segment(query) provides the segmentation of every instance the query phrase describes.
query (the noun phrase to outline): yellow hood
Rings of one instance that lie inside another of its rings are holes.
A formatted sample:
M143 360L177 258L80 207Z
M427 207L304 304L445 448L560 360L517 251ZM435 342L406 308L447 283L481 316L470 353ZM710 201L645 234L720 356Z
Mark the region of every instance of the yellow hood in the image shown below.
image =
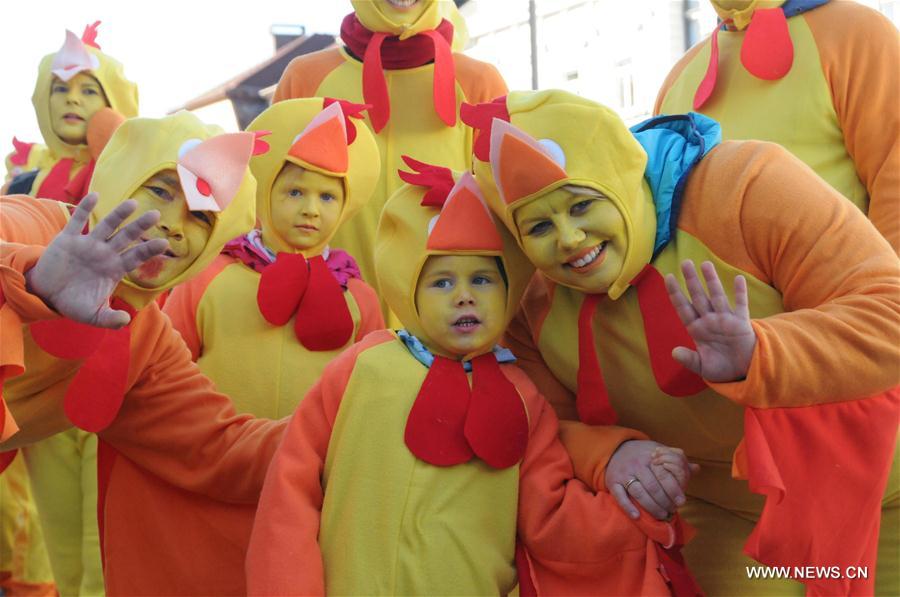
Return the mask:
M426 260L431 255L480 255L501 257L508 282L508 290L504 329L515 314L534 269L516 245L515 241L491 216L485 204L470 200L467 206L453 197L459 198L467 191L481 199L481 192L472 176L454 174L456 184L443 208L429 207L420 205L429 189L405 183L388 199L383 210L377 231L375 249L375 266L380 289L385 300L407 330L429 347L438 346L423 330L415 304L417 282ZM451 242L435 242L439 234ZM478 354L465 355L464 360L469 360ZM451 227L457 234L445 235ZM460 207L454 212L450 205Z
M181 112L159 119L136 118L125 121L115 132L98 159L89 190L99 194L99 203L92 214L91 223L92 227L123 201L129 198L150 177L161 170L176 169L179 159L179 151L186 142L192 140L203 141L224 133L219 127L205 124L190 112ZM226 242L251 230L255 222L255 198L256 184L249 167L245 167L237 192L226 208L216 214L209 239L203 252L183 273L162 287L150 289L142 288L124 279L115 293L134 307L140 309L166 290L191 278L204 270L221 251Z
M371 197L380 174L380 155L373 135L362 119L351 119L357 133L353 142L346 146L346 136L337 137L323 133L313 142L330 144L332 150L342 150L341 143L345 146L347 167L343 170L315 164L305 159L289 154L299 135L309 132L310 126L318 116L327 116L323 98L291 99L276 103L259 115L248 127L247 131L271 131L262 139L271 146L267 153L253 157L250 164L252 172L257 181L257 212L266 244L277 252L295 252L294 248L278 235L272 224L270 204L271 189L285 162L288 161L306 169L342 179L345 191L344 204L339 223L335 228L335 233L340 225L360 210ZM319 246L304 252L310 256L322 253L330 237ZM327 111L336 112L338 104L332 104Z
M32 97L32 101L43 138L54 160L71 157L81 161L88 161L90 157L86 145L71 145L66 143L53 132L51 124L49 102L53 76L51 71L55 53L46 56L40 61L37 80ZM138 92L137 85L126 78L122 64L99 50L85 44L85 49L98 60L99 66L95 69L85 71L97 79L103 89L111 108L126 118L136 117L138 113Z
M358 18L362 25L371 31L387 33L399 37L403 40L423 32L435 29L440 23L445 18L454 25L454 34L453 49L460 52L468 41L468 33L463 19L452 0L421 0L428 6L417 20L412 23L405 23L393 21L383 14L378 5L385 0L350 0Z
M615 300L626 290L630 282L651 259L656 229L656 215L651 192L644 178L647 154L615 112L599 104L564 91L551 90L534 92L511 92L506 103L510 123L495 120L491 132L491 162L475 161L475 174L488 203L521 245L521 238L515 226L514 214L517 209L564 185L577 185L595 189L608 197L621 213L625 222L628 243L622 273L608 290L608 296ZM591 293L590 288L576 288Z
M739 30L745 29L749 24L754 11L758 9L770 9L779 7L785 3L785 0L710 0L713 7L721 20L732 20L735 27Z

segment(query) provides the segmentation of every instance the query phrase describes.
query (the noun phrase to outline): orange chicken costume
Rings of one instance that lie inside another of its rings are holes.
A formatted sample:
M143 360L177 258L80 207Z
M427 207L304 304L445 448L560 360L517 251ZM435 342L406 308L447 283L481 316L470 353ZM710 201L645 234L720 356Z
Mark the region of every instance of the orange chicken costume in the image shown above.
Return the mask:
M370 105L366 120L375 134L382 165L381 175L372 199L356 216L341 227L332 244L347 251L358 260L364 280L376 288L374 257L375 231L386 200L403 183L396 173L404 166L400 156L409 155L432 164L440 164L458 171L471 170L472 130L458 119L458 108L462 102L484 102L506 93L505 83L494 67L451 50L451 45L463 22L451 0L420 0L406 13L391 7L389 0L351 0L355 11L344 19L341 30L344 47L334 47L295 58L287 67L275 92L274 101L303 97L332 97Z
M387 203L379 228L375 265L390 307L407 326L405 330L375 332L334 360L298 408L269 471L254 526L247 562L250 595L342 594L507 594L515 587L518 571L521 594L666 594L669 590L661 565L680 580L689 579L671 548L682 539L680 523L658 521L644 514L635 522L624 515L607 492L595 495L573 477L570 461L558 440L556 419L551 409L504 349L491 348L496 339L486 338L487 347L455 358L432 353L428 346L444 346L429 336L415 300L417 284L429 256L461 255L492 256L500 260L508 287L500 316L505 324L513 316L532 270L507 234L498 230L471 175L465 173L447 195L453 179L440 191L404 186ZM450 178L451 171L411 161L427 178L439 171ZM517 536L522 548L516 556Z
M466 121L484 124L490 143L475 171L491 207L520 241L535 230L517 227L516 213L568 184L599 192L598 205L621 219L623 229L601 238L596 231L602 222L568 231L601 269L578 259L578 273L555 260L554 277L568 276L566 286L540 273L533 280L506 337L522 366L563 419L630 426L665 444L680 447L702 468L692 479L682 514L699 532L684 554L704 591L715 594L787 593L801 590L794 582L749 579L745 567L753 564L740 550L769 565L869 566L869 579L807 578L811 592L872 592L880 508L896 437L898 410L897 328L900 323L899 259L861 213L799 161L775 143L720 141L719 126L700 114L658 117L628 130L611 110L563 91L521 92L487 105L465 108ZM679 265L684 259L712 261L729 289L736 274L746 276L757 343L745 381L708 383L671 359L672 348L694 345L667 296L662 274L681 276ZM604 429L571 424L562 435L581 478L589 480L597 462L612 454ZM897 508L885 506L882 571L889 582L894 572ZM609 275L613 281L601 289L587 283L591 275ZM602 268L606 261L621 264L607 274Z
M347 122L353 106L311 98L281 102L264 111L247 129L264 132L269 151L251 159L251 170L257 181L257 212L262 228L228 246L223 254L200 276L176 288L168 298L164 310L184 338L201 370L215 382L218 389L231 397L238 411L272 419L289 415L320 375L324 366L348 346L374 330L384 328L379 303L372 288L345 270L353 270L352 256L328 248L329 237L315 239L316 245L301 250L280 234L273 222L273 186L285 163L338 179L345 190L337 227L361 209L369 199L379 175L379 158L374 139L366 125ZM323 226L319 211L308 217Z
M756 0L750 1L710 0L724 23L707 39L693 47L674 66L660 90L655 109L656 114L678 114L696 110L720 122L724 139L755 139L777 142L803 161L864 212L895 250L900 251L900 113L896 108L897 90L900 86L900 37L895 26L882 14L858 3L840 0Z
M115 290L113 304L132 313L131 324L117 331L104 330L64 320L26 289L24 276L70 217L66 204L16 195L0 199L0 274L2 337L0 356L3 398L0 422L0 451L16 449L72 427L73 423L99 435L99 518L106 587L109 594L240 593L245 586L241 564L254 510L266 469L282 433L283 424L236 415L230 399L219 393L191 360L189 350L153 301L160 292L203 271L230 239L249 230L255 222L255 182L247 163L259 144L251 133L225 135L184 112L160 120L130 119L117 130L99 160L91 188L101 197L92 217L92 226L144 183L148 174L175 168L194 209L216 211L208 241L192 264L164 287L144 288L124 279Z

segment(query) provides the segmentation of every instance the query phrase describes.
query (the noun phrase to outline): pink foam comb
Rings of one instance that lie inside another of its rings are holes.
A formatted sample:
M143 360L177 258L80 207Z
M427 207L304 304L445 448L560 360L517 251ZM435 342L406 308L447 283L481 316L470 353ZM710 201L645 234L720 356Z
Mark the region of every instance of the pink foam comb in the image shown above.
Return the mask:
M99 59L89 52L85 44L72 31L66 30L66 39L62 47L55 55L51 65L51 72L63 81L67 82L79 72L91 70L96 70L99 66Z
M190 210L219 212L227 208L234 198L246 173L246 169L254 150L256 139L253 133L244 132L218 135L201 142L196 139L185 142L179 152L177 170Z

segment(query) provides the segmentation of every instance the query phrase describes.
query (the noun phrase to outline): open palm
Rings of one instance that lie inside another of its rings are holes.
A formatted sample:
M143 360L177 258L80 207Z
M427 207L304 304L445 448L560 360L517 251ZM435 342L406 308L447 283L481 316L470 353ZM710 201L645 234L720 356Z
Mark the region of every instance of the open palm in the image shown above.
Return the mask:
M135 201L125 201L103 219L87 235L82 232L97 201L97 195L92 193L84 198L65 227L46 248L38 263L26 274L29 290L59 313L75 321L106 328L117 328L126 325L131 318L127 313L110 308L109 299L118 284L125 275L149 259L164 252L169 245L163 238L134 243L159 220L159 212L147 212L119 230L119 226L135 211Z
M747 286L744 276L737 276L734 281L735 306L732 310L713 263L707 261L700 266L709 291L703 288L693 262L685 261L681 265L690 300L683 292L674 276L670 274L666 276L666 284L670 299L696 346L696 350L680 347L673 349L672 357L685 367L712 382L730 382L745 378L750 364L757 339L750 322Z

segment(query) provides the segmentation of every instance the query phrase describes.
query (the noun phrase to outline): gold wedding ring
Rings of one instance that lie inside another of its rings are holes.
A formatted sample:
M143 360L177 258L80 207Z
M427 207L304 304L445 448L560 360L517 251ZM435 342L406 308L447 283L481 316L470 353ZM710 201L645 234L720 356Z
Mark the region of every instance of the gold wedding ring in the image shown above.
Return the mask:
M623 489L627 492L631 484L632 484L638 481L637 477L632 477L631 479L626 482L623 486Z

